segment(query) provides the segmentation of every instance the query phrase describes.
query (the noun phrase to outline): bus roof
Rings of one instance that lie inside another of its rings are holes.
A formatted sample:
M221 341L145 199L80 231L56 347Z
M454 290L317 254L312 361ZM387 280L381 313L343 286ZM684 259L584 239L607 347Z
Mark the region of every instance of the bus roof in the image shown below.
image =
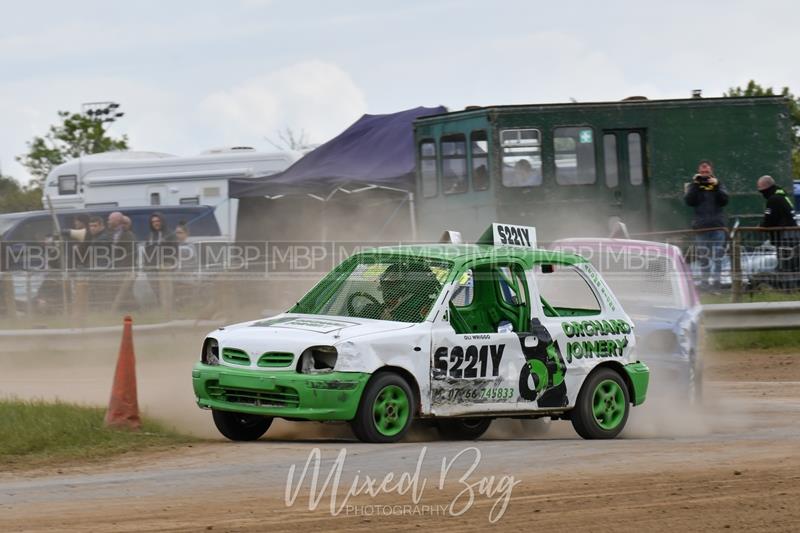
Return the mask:
M687 106L702 107L724 105L750 105L757 103L785 104L787 101L786 97L779 95L772 96L693 98L667 99L651 99L635 97L618 101L580 102L542 103L496 105L482 106L470 106L465 109L421 117L414 122L418 123L435 122L447 117L460 117L471 114L480 115L494 112L498 113L540 110L551 110L583 108L585 109L619 107L656 107Z

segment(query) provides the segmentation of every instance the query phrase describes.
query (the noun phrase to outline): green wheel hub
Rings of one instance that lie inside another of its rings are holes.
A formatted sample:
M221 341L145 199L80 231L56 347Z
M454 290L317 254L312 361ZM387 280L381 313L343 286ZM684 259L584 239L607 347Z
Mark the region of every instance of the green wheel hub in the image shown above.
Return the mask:
M615 381L608 379L601 382L595 389L593 397L593 414L600 427L606 430L611 430L617 427L623 419L625 414L626 405L623 391L619 384Z
M373 405L373 418L376 429L384 436L394 436L401 432L405 427L410 415L410 404L409 399L406 393L401 387L394 385L388 385L381 390L378 394Z

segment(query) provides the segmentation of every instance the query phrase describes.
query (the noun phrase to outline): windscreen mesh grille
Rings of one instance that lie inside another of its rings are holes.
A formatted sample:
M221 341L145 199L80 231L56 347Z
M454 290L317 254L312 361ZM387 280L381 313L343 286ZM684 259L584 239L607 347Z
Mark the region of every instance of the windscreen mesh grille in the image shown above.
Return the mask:
M337 281L323 297L316 312L320 314L406 322L421 322L426 318L442 287L443 282L449 273L449 265L421 259L403 259L379 258L381 260L357 262L352 270Z

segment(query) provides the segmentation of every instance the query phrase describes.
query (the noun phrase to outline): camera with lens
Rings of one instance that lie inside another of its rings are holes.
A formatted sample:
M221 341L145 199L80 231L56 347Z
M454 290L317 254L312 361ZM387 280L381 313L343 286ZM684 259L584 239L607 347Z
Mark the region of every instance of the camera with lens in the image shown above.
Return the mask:
M702 175L700 174L696 174L693 178L693 179L698 185L707 186L711 184L711 176Z

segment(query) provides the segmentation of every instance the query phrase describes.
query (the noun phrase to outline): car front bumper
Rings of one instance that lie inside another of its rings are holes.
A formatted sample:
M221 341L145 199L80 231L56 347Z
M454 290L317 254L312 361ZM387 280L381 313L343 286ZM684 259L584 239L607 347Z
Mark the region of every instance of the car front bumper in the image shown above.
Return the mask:
M193 386L198 406L204 408L294 419L313 420L350 420L354 418L363 390L371 374L350 372L335 372L315 374L302 374L290 371L274 372L233 368L217 365L213 366L197 363L192 371Z

